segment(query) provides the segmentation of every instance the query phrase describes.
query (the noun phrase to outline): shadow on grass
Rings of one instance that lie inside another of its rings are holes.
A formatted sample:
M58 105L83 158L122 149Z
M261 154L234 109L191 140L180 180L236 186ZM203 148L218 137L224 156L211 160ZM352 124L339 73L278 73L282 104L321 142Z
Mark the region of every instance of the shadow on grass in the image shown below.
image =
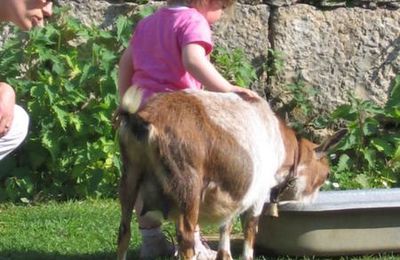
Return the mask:
M28 251L19 252L17 251L0 251L0 260L112 260L117 259L116 252L106 252L80 255L78 254L63 255L55 253L54 254L46 252ZM258 260L327 260L374 260L378 259L383 260L400 260L400 253L385 253L373 255L363 256L362 255L356 256L319 257L301 257L279 256L271 254L264 255L256 252L255 259ZM231 248L233 259L241 259L243 244L243 239L231 239ZM127 259L139 259L139 248L135 248L128 251ZM211 239L207 242L212 249L217 250L218 246L218 241L214 239ZM169 260L175 258L166 258L162 259L160 258L157 260Z
M14 251L0 251L0 260L57 260L115 260L117 257L115 252L106 252L89 254L81 255L78 254L62 255L58 253L53 253L33 251L20 251L22 252ZM243 240L239 239L231 239L232 251L232 256L236 259L241 255L242 247ZM127 259L139 259L139 248L135 248L128 251L128 255ZM212 249L217 250L218 246L218 241L213 239L208 241L209 244Z
M62 255L57 253L53 253L32 251L25 251L21 252L15 251L2 251L0 254L0 260L28 260L26 259L33 260L111 260L115 260L117 257L116 252L106 252L89 254L81 255ZM139 250L129 250L128 255L128 259L138 259L139 254Z

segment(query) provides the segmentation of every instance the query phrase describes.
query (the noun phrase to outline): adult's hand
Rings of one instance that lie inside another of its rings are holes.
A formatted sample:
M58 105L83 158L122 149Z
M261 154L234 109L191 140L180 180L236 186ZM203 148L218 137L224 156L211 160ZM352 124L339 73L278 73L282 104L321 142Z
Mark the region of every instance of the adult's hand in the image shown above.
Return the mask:
M12 87L5 83L1 82L0 83L0 137L4 136L9 130L11 126L13 119L14 115L15 97L15 93Z

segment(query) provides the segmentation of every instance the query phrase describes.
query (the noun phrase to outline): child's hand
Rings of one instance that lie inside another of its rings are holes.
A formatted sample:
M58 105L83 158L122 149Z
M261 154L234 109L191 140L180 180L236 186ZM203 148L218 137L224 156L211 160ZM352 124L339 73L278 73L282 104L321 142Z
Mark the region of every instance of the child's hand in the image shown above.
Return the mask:
M237 94L242 98L245 100L250 101L255 101L260 99L261 97L255 92L249 89L241 88L243 87L234 86L234 88L233 92Z

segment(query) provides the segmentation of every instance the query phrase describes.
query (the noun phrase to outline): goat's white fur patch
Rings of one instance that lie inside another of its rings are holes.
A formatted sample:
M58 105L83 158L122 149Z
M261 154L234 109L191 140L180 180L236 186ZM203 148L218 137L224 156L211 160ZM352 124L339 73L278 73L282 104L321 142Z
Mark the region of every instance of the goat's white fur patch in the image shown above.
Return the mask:
M221 127L227 132L233 135L235 139L249 154L253 165L253 178L247 193L241 203L238 214L252 206L253 213L257 216L261 214L264 203L269 200L270 189L278 183L274 176L281 165L285 157L285 149L279 127L279 122L267 103L263 102L256 105L250 103L233 93L227 93L223 94L204 91L198 92L196 94L206 108L206 112L213 122Z

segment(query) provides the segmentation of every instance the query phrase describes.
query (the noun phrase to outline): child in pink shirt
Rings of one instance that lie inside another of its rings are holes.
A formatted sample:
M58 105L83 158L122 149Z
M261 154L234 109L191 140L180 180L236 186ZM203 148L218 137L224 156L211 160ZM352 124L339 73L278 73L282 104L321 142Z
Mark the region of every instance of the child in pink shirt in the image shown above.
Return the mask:
M257 94L250 90L241 88L230 83L216 70L209 60L209 55L213 49L212 34L210 25L220 19L224 8L232 5L234 0L197 0L177 1L173 2L170 0L167 7L162 8L148 17L140 21L135 30L129 46L122 55L119 65L119 92L121 98L129 87L138 87L143 91L142 106L154 93L177 91L187 89L204 89L221 92L234 92L246 99L253 99L258 98ZM137 217L143 241L140 253L140 258L153 258L167 256L172 253L172 247L166 241L160 230L161 221L143 217ZM203 244L198 229L195 235L195 252L198 259L215 259L217 253ZM140 212L141 206L137 203L135 212Z
M168 7L162 8L152 15L140 21L136 28L129 47L125 51L120 59L119 84L119 91L121 98L129 86L139 86L144 92L144 103L153 93L166 92L187 89L199 89L203 87L208 90L223 92L235 92L245 98L257 98L258 96L255 92L232 85L222 77L210 62L208 56L211 52L213 47L210 25L220 19L222 12L222 8L232 4L232 0L193 0L188 3L169 3Z
M212 49L211 33L209 25L205 18L195 9L186 7L179 7L169 8L162 8L151 16L144 19L137 26L131 42L131 59L133 63L134 71L131 82L142 89L144 96L144 101L154 93L175 91L186 89L201 89L201 83L192 76L186 69L182 61L182 51L183 47L189 44L194 43L201 45L204 49L206 56L210 53Z

